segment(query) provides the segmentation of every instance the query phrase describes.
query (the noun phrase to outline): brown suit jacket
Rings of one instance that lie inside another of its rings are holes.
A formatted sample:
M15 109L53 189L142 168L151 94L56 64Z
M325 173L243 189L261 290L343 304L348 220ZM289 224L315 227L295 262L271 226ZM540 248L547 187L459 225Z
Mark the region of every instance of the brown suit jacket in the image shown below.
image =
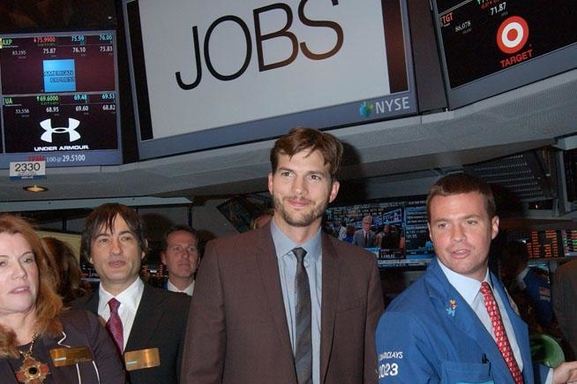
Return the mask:
M281 289L278 265L269 225L256 230L209 242L197 278L190 311L181 378L183 384L233 383L244 384L297 384L292 352ZM384 309L383 298L376 259L372 254L323 233L322 238L322 288L320 377L323 384L342 383L377 383L377 364L374 335L378 320Z

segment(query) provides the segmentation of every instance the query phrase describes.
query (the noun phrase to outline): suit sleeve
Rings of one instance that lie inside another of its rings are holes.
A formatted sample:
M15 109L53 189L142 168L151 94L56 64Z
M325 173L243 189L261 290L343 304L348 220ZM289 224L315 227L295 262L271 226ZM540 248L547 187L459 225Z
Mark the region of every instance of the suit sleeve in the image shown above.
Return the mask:
M406 314L388 311L382 315L377 327L376 340L379 384L406 384L423 383L436 384L440 383L440 378L433 367L435 363L429 360L428 356L434 356L435 352L428 349L427 343L423 343L423 334L420 329L419 323Z
M189 314L184 350L181 378L181 384L198 384L221 383L226 346L226 328L223 291L219 268L219 259L213 243L208 243L202 265L199 270Z

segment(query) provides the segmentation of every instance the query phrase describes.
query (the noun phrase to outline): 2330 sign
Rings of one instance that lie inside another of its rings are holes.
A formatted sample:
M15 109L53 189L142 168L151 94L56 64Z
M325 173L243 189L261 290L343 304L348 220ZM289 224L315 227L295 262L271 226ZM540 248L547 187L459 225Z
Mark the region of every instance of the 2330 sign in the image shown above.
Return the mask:
M10 162L10 179L25 179L44 178L46 174L46 164L44 160L42 161L32 161Z

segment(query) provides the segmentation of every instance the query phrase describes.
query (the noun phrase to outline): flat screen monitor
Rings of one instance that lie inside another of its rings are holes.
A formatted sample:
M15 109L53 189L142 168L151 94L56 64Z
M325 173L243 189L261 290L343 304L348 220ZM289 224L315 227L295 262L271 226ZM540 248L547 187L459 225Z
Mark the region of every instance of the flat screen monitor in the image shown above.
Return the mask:
M433 5L441 53L449 105L452 109L532 83L577 67L577 9L574 0L561 0L553 2L534 0L521 1L491 0L466 1L458 0L433 0Z
M302 1L280 2L251 0L234 2L223 0L174 0L167 2L152 0L124 0L125 22L128 37L139 138L139 157L145 159L274 138L285 133L294 126L308 126L320 129L328 129L407 116L417 112L406 2L398 0L366 0L361 6L355 2L335 1Z
M336 206L327 208L325 219L325 229L336 235L339 226L344 225L352 231L361 229L364 216L371 216L372 220L371 230L376 233L377 243L366 246L367 250L374 253L377 258L380 267L393 267L422 266L427 264L434 256L433 246L428 234L427 220L426 201L424 196L411 197L368 202L360 204Z
M0 36L0 94L2 102L1 115L1 141L0 168L9 168L11 162L17 162L44 159L47 167L57 167L122 164L122 149L120 143L120 117L118 99L117 36L114 30L53 32L45 33L5 33Z

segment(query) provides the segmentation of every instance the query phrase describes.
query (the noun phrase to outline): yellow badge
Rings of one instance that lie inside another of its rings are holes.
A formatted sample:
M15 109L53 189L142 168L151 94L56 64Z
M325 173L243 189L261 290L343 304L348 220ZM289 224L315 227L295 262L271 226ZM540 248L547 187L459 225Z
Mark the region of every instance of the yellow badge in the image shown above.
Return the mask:
M156 347L152 348L134 351L129 351L124 353L125 366L127 371L131 371L141 369L155 367L160 365L159 349Z
M87 346L79 346L77 347L66 347L51 349L50 352L54 367L58 367L67 366L81 363L90 362L94 360L93 356L90 350Z

